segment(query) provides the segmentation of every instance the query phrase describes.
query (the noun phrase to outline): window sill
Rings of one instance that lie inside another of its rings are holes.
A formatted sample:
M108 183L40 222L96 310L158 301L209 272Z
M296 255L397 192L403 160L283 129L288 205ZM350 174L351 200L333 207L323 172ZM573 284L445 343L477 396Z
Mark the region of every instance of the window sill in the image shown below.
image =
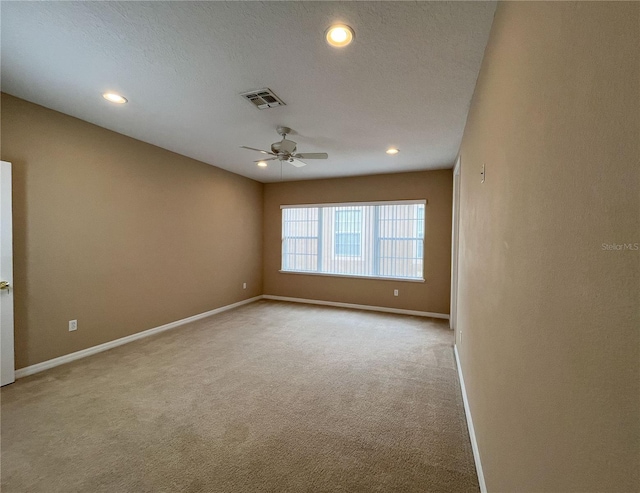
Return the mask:
M400 278L389 277L373 276L362 276L346 274L321 273L315 272L290 271L284 270L279 270L279 273L301 275L321 276L326 277L332 277L351 278L360 279L377 280L390 281L403 282L424 283L426 279Z

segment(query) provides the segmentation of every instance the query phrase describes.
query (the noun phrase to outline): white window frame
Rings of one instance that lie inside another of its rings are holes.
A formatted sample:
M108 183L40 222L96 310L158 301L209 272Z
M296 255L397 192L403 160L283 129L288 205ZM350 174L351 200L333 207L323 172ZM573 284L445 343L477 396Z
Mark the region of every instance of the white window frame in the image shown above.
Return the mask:
M356 209L368 206L413 205L420 205L424 208L423 227L421 236L416 235L416 239L422 240L422 256L415 255L415 260L420 260L422 263L422 268L421 277L402 277L371 275L359 275L319 271L287 270L283 269L283 251L281 248L281 266L280 273L342 277L389 280L407 282L425 282L424 270L425 266L424 258L424 254L426 230L426 211L427 199L420 199L418 200L384 201L368 202L326 203L300 204L280 205L281 210L299 208L348 207L351 209ZM333 236L331 240L332 247L331 252L336 259L335 246L335 229L336 223L335 216L331 218L331 233ZM364 234L361 229L360 257L354 256L346 256L338 255L339 258L361 258L364 254ZM318 224L319 233L316 237L320 243L323 237L320 231L322 228L322 223ZM371 259L373 263L379 262L380 258L376 256ZM364 221L364 212L361 208L361 221ZM372 241L379 242L381 238L378 236ZM323 264L319 258L317 264L319 267ZM283 233L282 240L283 246L286 239ZM284 224L282 224L282 230L284 233ZM415 233L420 233L417 229ZM281 221L283 216L281 213ZM323 249L319 248L319 252Z

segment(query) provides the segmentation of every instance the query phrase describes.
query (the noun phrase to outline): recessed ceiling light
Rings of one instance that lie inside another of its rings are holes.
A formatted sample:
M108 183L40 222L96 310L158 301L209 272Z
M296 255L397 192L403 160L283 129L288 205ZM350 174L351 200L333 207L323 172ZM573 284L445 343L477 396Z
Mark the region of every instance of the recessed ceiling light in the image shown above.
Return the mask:
M122 96L119 95L115 93L108 92L103 94L103 98L111 102L118 104L123 104L128 102L128 100Z
M257 166L262 167L267 167L267 162L263 161L259 161L258 163L257 161Z
M342 24L336 24L331 26L326 30L325 34L325 38L328 44L335 47L344 47L350 44L354 38L355 34L352 28L346 25Z
M398 153L400 151L396 148L390 148L386 150L386 153L390 155L394 155Z

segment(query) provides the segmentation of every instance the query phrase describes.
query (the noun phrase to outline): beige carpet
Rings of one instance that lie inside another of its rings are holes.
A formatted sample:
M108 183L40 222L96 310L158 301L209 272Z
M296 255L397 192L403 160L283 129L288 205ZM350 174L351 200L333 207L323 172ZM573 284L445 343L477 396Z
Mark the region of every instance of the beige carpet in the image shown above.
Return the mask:
M479 490L468 436L452 350L453 335L444 322L431 319L268 301L261 301L20 380L1 390L2 492L463 492Z

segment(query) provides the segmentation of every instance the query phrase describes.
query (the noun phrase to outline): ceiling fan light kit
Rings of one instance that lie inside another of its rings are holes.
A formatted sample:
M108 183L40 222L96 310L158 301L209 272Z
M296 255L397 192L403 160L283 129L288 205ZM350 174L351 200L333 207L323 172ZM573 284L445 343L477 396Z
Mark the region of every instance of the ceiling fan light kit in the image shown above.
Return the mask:
M281 126L277 128L278 134L282 135L282 140L271 145L271 152L247 146L239 146L242 148L274 156L270 158L266 158L256 161L257 165L261 167L267 167L266 161L275 160L285 161L296 167L306 166L306 162L301 159L328 159L328 153L297 153L297 143L293 141L286 139L286 135L291 133L291 128Z

